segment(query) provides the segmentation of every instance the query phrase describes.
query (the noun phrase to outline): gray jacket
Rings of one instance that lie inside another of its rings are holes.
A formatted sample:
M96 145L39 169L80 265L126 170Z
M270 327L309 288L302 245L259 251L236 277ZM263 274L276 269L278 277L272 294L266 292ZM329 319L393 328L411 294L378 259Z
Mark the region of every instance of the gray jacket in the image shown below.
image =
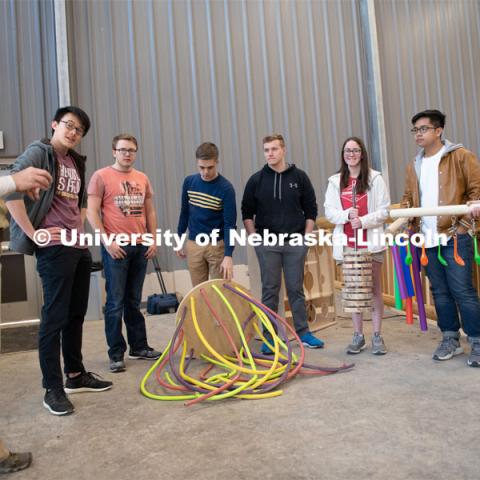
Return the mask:
M54 150L47 138L40 141L36 141L29 145L25 151L16 159L12 169L12 173L22 170L30 166L45 169L51 174L53 179L52 183L48 189L40 192L40 197L38 201L33 201L22 193L18 192L14 192L6 197L7 207L9 201L21 199L24 199L27 214L34 228L37 229L46 215L50 208L54 197L58 175L58 164ZM10 220L10 249L22 253L29 255L33 255L35 249L35 245L31 239L27 236L13 218ZM87 199L85 187L85 168L86 157L85 157L70 149L68 153L74 161L81 179L81 186L79 194L79 209L86 208L87 203Z

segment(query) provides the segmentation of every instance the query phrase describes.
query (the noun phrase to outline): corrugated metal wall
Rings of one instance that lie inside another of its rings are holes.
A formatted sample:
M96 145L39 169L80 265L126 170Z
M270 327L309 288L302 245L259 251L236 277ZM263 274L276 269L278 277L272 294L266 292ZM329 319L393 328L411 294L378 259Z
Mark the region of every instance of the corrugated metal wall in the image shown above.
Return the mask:
M369 89L360 6L362 2L309 0L229 1L146 0L88 1L67 2L72 99L92 115L93 127L82 148L89 156L89 172L111 162L110 139L120 131L131 131L140 138L139 167L149 174L157 192L156 203L161 227L176 228L182 178L195 170L194 148L202 141L211 140L220 145L222 172L235 184L239 203L246 179L263 164L260 138L273 130L286 135L290 160L307 170L314 182L321 207L327 176L338 168L339 146L346 135L359 134L372 144L368 98ZM417 149L409 133L411 115L427 107L439 108L447 113L446 137L464 144L478 154L480 150L480 104L477 79L480 75L480 8L478 0L375 0L392 198L396 202L402 194L405 165ZM58 88L56 72L53 0L0 1L0 93L2 100L0 127L4 132L6 149L0 151L0 157L15 157L33 140L49 133L50 118L58 105ZM170 269L181 266L165 248L162 253Z
M382 72L390 177L395 180L391 182L392 200L399 200L403 191L405 165L416 153L414 139L409 132L411 126L410 119L416 113L427 108L437 108L447 114L446 138L463 144L478 155L480 151L480 94L479 90L480 68L480 3L476 0L380 0L375 2L379 37L379 49Z
M157 194L156 203L161 228L176 228L181 187L184 176L195 171L195 147L203 141L214 141L221 149L221 172L235 184L239 204L248 177L263 165L261 138L271 132L283 133L287 141L289 160L307 171L313 180L321 207L328 176L339 168L339 147L345 137L352 134L361 135L369 142L365 65L362 45L358 1L186 1L181 0L99 1L79 1L67 3L70 22L73 100L87 110L93 118L93 129L83 142L82 151L89 155L89 172L111 162L110 142L113 135L121 131L130 131L139 137L138 167L150 176ZM181 267L164 248L163 259L170 269ZM245 263L244 253L236 258Z
M0 116L0 128L4 133L5 149L0 150L0 158L17 156L32 141L49 133L50 120L58 106L58 88L56 70L56 59L53 0L31 1L0 0L0 97L1 101Z

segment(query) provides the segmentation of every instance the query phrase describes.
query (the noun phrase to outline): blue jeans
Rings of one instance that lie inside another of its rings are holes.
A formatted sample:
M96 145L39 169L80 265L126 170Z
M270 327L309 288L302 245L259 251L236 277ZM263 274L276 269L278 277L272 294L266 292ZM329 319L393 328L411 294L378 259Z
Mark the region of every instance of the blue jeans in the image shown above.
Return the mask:
M60 245L36 249L37 269L42 282L44 303L41 312L41 319L39 331L39 345L38 350L43 380L43 387L47 389L54 389L63 388L63 379L60 360L60 349L63 355L65 373L84 372L81 349L84 318L87 311L91 270L91 253L86 249L81 249Z
M457 264L453 257L453 238L448 241L447 245L441 247L441 252L448 264L446 268L437 260L437 247L425 249L428 257L428 264L425 269L431 284L431 288L438 320L438 325L441 331L457 332L461 326L458 313L459 311L464 332L470 337L480 337L480 303L478 295L473 285L472 274L473 257L471 237L467 234L458 235L458 252L465 262L464 268Z
M258 246L254 248L259 262L261 276L262 290L262 303L274 311L278 312L280 290L283 270L287 295L291 310L295 329L298 335L303 335L309 331L305 301L305 297L303 285L304 281L304 263L308 248L303 246L291 246L287 244L283 246Z
M117 360L122 359L126 350L126 343L122 333L122 316L126 326L128 343L131 349L137 351L148 347L144 317L140 311L142 292L148 261L145 256L147 247L141 245L121 247L128 253L123 259L113 259L102 245L101 249L106 283L105 326L106 339L109 347L108 354L110 359Z

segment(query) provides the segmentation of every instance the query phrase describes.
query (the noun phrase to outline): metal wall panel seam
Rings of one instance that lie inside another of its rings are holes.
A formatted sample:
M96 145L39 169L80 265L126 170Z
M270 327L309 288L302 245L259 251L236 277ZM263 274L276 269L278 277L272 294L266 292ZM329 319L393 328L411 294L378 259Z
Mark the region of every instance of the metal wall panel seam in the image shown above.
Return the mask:
M45 95L45 88L43 72L41 42L41 24L40 5L37 3L32 3L33 10L28 9L29 17L31 13L33 18L30 21L32 28L27 30L28 33L23 33L23 38L28 37L28 51L33 52L25 60L28 64L28 74L23 76L30 84L28 89L23 89L36 93L31 97L33 101L29 103L30 112L27 114L33 122L33 132L35 136L43 136L45 131L43 123L43 112L45 111L45 105L44 101ZM39 86L35 82L35 78L41 79ZM41 90L40 96L36 91L36 87ZM32 109L36 109L34 115L30 114ZM39 118L42 118L41 125L39 123Z
M417 78L415 74L414 63L412 56L412 52L416 52L416 45L414 41L412 43L412 36L405 36L404 34L403 38L406 39L406 49L409 74L409 78L413 100L413 104L414 110L419 110L417 109L422 108L419 104L417 96L417 88L418 82ZM405 2L401 3L405 8L406 18L411 18L410 15L409 2ZM418 29L418 23L416 26L417 28L413 28L414 31ZM420 18L417 17L417 22L420 23Z
M364 94L365 93L364 76L362 70L360 48L359 46L362 38L359 32L357 23L359 20L358 3L354 0L351 2L353 29L353 37L358 40L354 43L355 53L355 62L357 78L361 86L359 98L360 104L360 113L361 119L367 120L368 115L367 115L365 107ZM362 121L362 139L370 144L371 144L370 134L367 129L368 125L367 121Z
M161 109L162 109L160 92L158 74L158 70L156 50L156 40L155 31L153 2L149 0L148 5L147 25L148 29L147 33L149 41L149 47L150 68L152 80L152 87L156 91L151 93L154 99L154 105L152 109L152 123L157 127L159 132L162 132L162 126ZM153 158L153 164L151 169L149 169L149 177L153 174L154 180L153 185L163 184L163 191L167 193L167 179L166 175L162 175L158 168L155 165L155 158ZM152 139L155 146L156 151L161 152L163 147L162 138L161 133ZM164 195L162 200L163 208L168 217L169 205L172 200L169 195ZM158 215L158 195L156 195L157 205L157 217Z
M438 54L438 50L436 46L441 44L440 40L437 35L438 31L438 27L440 27L439 14L438 10L433 10L434 12L432 22L434 23L435 27L433 31L434 40L433 49L434 57L435 75L435 79L437 88L438 108L443 109L445 108L443 95L442 94L442 88L440 72L439 67L440 64ZM435 3L435 0L430 3Z
M255 112L253 100L253 88L251 78L250 49L249 40L250 38L248 24L248 18L247 5L246 1L242 1L242 27L244 43L245 73L245 79L247 87L248 116L249 120L250 147L252 154L249 162L252 171L256 170L259 164L258 151L256 147L257 144L256 131Z
M400 54L395 55L397 71L398 87L400 110L400 119L402 122L407 119L405 100L404 86L402 74L402 67ZM389 3L392 7L394 28L393 28L395 39L395 44L400 46L400 36L398 32L398 16L395 1ZM410 158L410 154L407 142L403 141L401 145L401 149L403 153L403 158L408 160ZM392 95L388 103L396 101L396 97ZM391 145L392 154L395 152L395 146ZM401 125L404 132L404 128L408 128L408 126ZM391 198L395 198L393 194Z
M283 31L281 21L281 4L277 4L275 10L275 18L276 26L277 42L279 53L280 81L281 91L284 122L283 133L289 143L293 145L293 140L290 136L289 118L288 97L288 91L286 82L285 65L285 56L283 44Z
M109 79L110 88L114 91L111 95L114 99L118 98L118 80L115 71L114 60L116 57L116 52L115 43L113 39L113 28L107 32L111 63L106 73ZM108 107L113 110L112 114L113 126L113 130L114 134L118 134L120 129L119 122L119 112L116 100ZM111 7L112 3L110 2L105 2L104 6L105 6L106 15L110 20L112 25L115 24Z
M70 98L70 86L69 63L67 35L67 28L65 4L65 0L54 0L55 33L56 45L57 74L59 90L58 95L60 105L68 105L71 103Z
M480 5L478 1L473 3L476 13L476 22L477 28L473 30L476 31L477 35L477 51L480 51ZM477 156L480 156L480 133L477 137ZM474 110L478 119L480 112L480 105L478 102L475 106ZM480 132L477 128L476 132ZM475 85L473 88L475 89Z
M344 78L343 85L344 103L345 111L344 111L347 122L347 128L350 136L353 132L351 113L351 103L348 84L348 80L349 78L346 66L347 60L346 61L345 40L345 34L343 26L342 2L336 2L336 9L339 32L340 46L340 60L342 72L343 80Z
M271 102L270 81L268 67L268 52L266 42L266 38L265 31L266 27L265 22L265 16L264 3L260 1L259 8L259 21L261 44L263 66L264 80L264 87L265 93L264 93L266 116L268 132L273 132L273 119Z
M192 16L192 3L187 1L187 18L188 44L190 62L193 109L193 123L194 139L195 145L199 145L202 140L200 115L199 112L198 87L195 46L194 31Z
M339 142L338 138L337 123L337 118L334 100L334 89L333 76L331 66L331 58L330 35L328 23L328 13L327 8L328 2L322 2L324 34L326 57L326 62L328 81L329 92L330 108L330 112L332 120L331 124L333 128L333 143L338 149Z
M19 62L15 60L18 59L18 46L17 35L18 37L17 28L17 19L16 4L15 0L10 0L9 4L10 8L10 24L13 30L11 36L12 42L11 47L7 50L12 53L9 57L10 61L10 67L9 71L15 73L12 85L15 91L19 109L19 114L14 116L17 121L17 125L16 132L18 132L18 138L17 148L19 151L14 154L20 154L23 149L27 146L24 136L24 129L21 112L23 111L23 104L20 89L20 67Z
M233 170L235 173L234 178L242 179L241 170L241 158L239 158L240 151L237 113L236 102L236 96L234 72L233 64L232 41L231 37L229 13L228 0L224 0L224 15L226 42L227 60L229 87L229 95L230 111L232 123L231 125L232 137L232 156L238 158L233 158Z
M407 118L405 100L404 84L402 76L402 71L401 58L399 54L395 56L396 60L396 66L399 89L400 118L402 122ZM394 32L396 46L401 44L400 37L398 29L398 18L396 6L395 1L393 1L392 5L394 24ZM408 153L404 147L404 156L408 158ZM390 97L393 99L396 97Z
M95 45L94 32L92 18L92 13L91 6L87 1L83 4L85 11L85 15L87 19L86 25L87 31L87 49L86 47L88 62L88 74L87 76L90 88L88 97L91 103L92 111L89 115L93 115L93 107L98 104L96 97L97 90L95 87L95 78L96 74L95 69L92 70L92 66L98 64L95 61L95 50L92 45ZM97 139L97 129L95 126L90 133L90 141L93 146L94 154L95 154L94 161L96 166L100 155L100 143ZM88 167L88 161L87 163L87 169Z
M214 136L213 140L219 144L221 136L220 133L220 127L218 103L217 92L216 70L215 67L215 53L213 39L212 21L211 17L210 0L205 0L205 6L207 22L207 32L208 44L209 60L210 82L210 89L212 101L211 111L213 119L214 131Z
M414 44L420 46L421 61L423 74L423 83L425 98L426 105L431 105L430 91L429 87L426 54L426 47L428 44L426 40L426 31L429 30L430 26L429 22L425 22L424 28L420 29L421 33L420 39L421 37L422 41L417 38ZM425 10L425 7L422 3L422 9Z
M42 62L44 75L45 95L45 99L46 107L43 113L43 123L47 131L54 112L59 107L59 94L56 55L57 55L56 41L55 14L53 0L42 3L42 34L41 39L42 47ZM68 62L65 67L68 69Z
M382 174L387 185L389 185L389 167L387 146L385 124L384 101L382 82L381 69L379 54L379 45L376 25L377 20L376 16L374 0L367 0L366 3L367 10L368 34L370 49L367 54L367 58L370 58L372 69L372 80L374 91L374 103L375 107L371 113L372 116L375 120L375 131L377 136L378 150L380 165L372 164L377 168L380 166ZM371 149L375 152L375 148Z
M462 134L466 143L467 148L471 148L471 141L468 127L467 112L467 102L465 94L465 80L463 72L461 45L459 34L459 29L457 25L454 25L453 27L455 39L456 51L456 57L459 64L458 72L460 76L460 92L462 103L461 113L463 113L463 124L461 128ZM463 4L460 4L457 11L463 8ZM451 21L449 18L446 22ZM456 128L459 128L458 124ZM458 87L458 83L456 86Z
M300 53L298 31L297 7L295 3L291 1L290 5L291 9L291 18L293 34L293 40L295 56L295 66L297 89L298 101L300 121L301 137L302 142L303 160L302 168L308 172L311 171L309 151L309 145L306 133L305 110L304 106L305 102L302 84L301 56Z
M465 19L466 29L468 41L468 54L470 67L471 83L472 87L471 92L473 99L473 103L474 131L480 132L480 120L479 122L480 107L477 95L477 90L475 87L477 83L475 76L475 65L473 57L472 34L470 26L470 19L467 14ZM480 136L479 134L477 144L474 146L472 143L471 148L476 148L477 155L480 155ZM474 9L476 5L477 13L477 18L478 24L480 27L479 4L477 1L474 5ZM479 41L477 46L480 46L480 41ZM477 31L478 34L478 28ZM478 53L478 47L477 50Z
M180 109L177 84L178 86L177 77L176 46L174 26L173 23L174 19L173 8L173 0L169 0L168 5L169 32L170 44L170 67L172 84L174 109L174 114L173 112L176 135L175 142L178 158L182 160L181 162L175 162L177 169L177 174L180 167L181 169L179 177L185 176L183 144L181 134L181 128Z
M442 36L442 40L444 40L444 50L445 54L442 56L446 64L447 80L448 91L449 113L450 118L447 122L450 124L448 130L453 133L453 137L451 135L450 138L460 138L459 137L456 130L460 129L457 126L457 118L455 106L456 104L456 97L453 90L452 66L450 60L450 47L448 39ZM448 35L449 30L448 27L448 17L449 17L446 13L444 8L439 9L442 20Z
M326 152L324 146L324 134L322 126L319 89L318 67L316 59L317 51L315 41L315 33L313 23L312 0L308 0L307 4L307 24L310 47L310 56L312 64L313 89L314 95L315 115L317 136L318 148L320 155L318 162L320 173L320 178L326 182L328 175L326 168ZM327 185L322 185L321 188L325 189Z
M136 121L139 127L139 143L142 144L142 134L143 130L142 125L142 116L140 115L139 100L140 93L139 91L137 75L138 70L137 65L137 60L135 40L134 18L133 5L133 0L127 0L128 22L129 53L131 69L130 67L131 93L133 101L133 111L131 115ZM140 164L140 168L144 168L143 159Z

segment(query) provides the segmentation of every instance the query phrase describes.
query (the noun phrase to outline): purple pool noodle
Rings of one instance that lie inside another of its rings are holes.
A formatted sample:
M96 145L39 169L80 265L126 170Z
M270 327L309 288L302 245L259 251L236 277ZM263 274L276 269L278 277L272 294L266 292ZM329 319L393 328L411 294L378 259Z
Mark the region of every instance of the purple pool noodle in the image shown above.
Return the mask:
M426 314L423 295L420 271L419 258L417 251L417 247L411 247L413 259L412 267L413 269L413 276L415 284L415 288L416 296L419 318L420 327L422 331L427 331L428 329L426 318Z
M406 287L405 280L403 273L403 269L401 263L400 254L397 245L392 245L392 254L395 267L395 271L397 276L398 284L401 298L404 299L408 298L408 295Z

